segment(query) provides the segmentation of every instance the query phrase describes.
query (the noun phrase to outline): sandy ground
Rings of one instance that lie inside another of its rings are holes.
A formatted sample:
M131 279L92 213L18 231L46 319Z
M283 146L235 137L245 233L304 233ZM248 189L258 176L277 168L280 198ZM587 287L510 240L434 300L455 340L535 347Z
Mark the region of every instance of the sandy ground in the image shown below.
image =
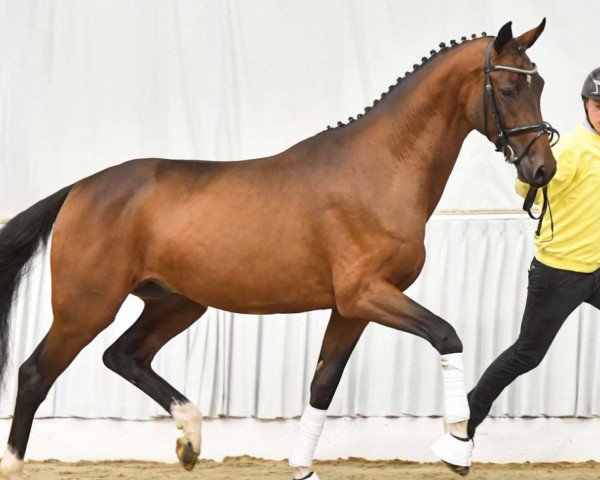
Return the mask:
M56 461L36 462L27 462L23 480L45 480L68 479L97 480L117 479L152 480L157 479L180 480L190 480L196 478L206 480L239 480L243 479L256 480L287 480L291 478L290 471L285 462L261 460L248 457L226 458L223 463L204 461L190 473L184 471L179 465L149 462L126 461L114 462L89 462L65 463ZM370 462L359 459L316 462L316 468L322 480L377 480L424 479L429 480L462 478L453 474L440 464L423 464L395 461ZM467 478L471 480L490 480L523 478L540 480L561 479L567 480L600 479L600 463L587 462L583 463L514 464L474 464L471 473Z

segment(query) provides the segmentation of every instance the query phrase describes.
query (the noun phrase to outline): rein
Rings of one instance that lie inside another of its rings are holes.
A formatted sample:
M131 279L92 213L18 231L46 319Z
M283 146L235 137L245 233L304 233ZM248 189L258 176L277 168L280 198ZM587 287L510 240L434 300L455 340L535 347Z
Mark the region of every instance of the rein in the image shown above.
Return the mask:
M523 204L523 210L527 212L530 218L535 220L539 220L535 234L537 238L540 235L544 216L547 210L549 211L551 226L551 238L543 243L551 241L554 235L554 228L552 212L547 191L547 186L542 187L543 199L543 204L539 215L537 218L532 212L532 208L539 188L530 187Z

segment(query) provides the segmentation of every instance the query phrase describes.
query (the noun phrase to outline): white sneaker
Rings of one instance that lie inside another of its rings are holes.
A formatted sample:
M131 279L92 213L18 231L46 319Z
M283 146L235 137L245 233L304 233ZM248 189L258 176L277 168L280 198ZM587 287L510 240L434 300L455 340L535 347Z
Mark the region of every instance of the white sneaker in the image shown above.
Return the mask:
M457 473L462 474L461 472L466 470L465 476L471 464L471 456L473 448L473 441L470 439L466 441L458 439L449 433L446 433L433 444L431 449L435 455L443 461ZM460 468L458 469L452 468L454 466Z
M314 471L307 476L300 480L320 480L316 472Z

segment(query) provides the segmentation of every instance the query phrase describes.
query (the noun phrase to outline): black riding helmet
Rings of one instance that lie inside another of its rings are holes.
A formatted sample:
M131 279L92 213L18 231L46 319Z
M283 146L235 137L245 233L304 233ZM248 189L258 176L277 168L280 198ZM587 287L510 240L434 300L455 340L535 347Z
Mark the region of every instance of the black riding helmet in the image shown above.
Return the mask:
M581 95L585 98L589 98L600 99L600 67L592 71L586 78L583 85Z
M582 99L584 103L584 108L586 113L587 121L591 124L589 117L586 103L586 99L596 99L600 100L600 67L593 70L586 78L583 85L581 93Z

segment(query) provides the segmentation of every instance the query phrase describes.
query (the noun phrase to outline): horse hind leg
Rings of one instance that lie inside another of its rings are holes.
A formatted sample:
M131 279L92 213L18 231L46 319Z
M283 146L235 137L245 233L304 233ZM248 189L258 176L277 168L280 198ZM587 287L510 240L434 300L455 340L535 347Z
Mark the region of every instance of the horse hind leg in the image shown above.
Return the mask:
M204 314L207 308L178 294L168 294L160 297L146 299L144 309L138 320L103 354L103 361L107 367L143 391L172 415L179 429L183 430L183 436L177 440L176 452L180 462L187 471L192 470L200 453L202 416L198 408L154 371L150 365L156 354L169 340L189 327Z
M25 454L35 412L46 397L49 390L57 378L68 366L82 349L113 321L123 299L114 302L111 308L104 308L106 304L100 306L89 301L74 302L68 309L55 308L53 323L47 334L28 359L21 365L18 375L18 390L15 409L8 441L6 452L0 464L0 472L11 480L20 480L23 467L23 459ZM80 312L86 312L84 316Z

